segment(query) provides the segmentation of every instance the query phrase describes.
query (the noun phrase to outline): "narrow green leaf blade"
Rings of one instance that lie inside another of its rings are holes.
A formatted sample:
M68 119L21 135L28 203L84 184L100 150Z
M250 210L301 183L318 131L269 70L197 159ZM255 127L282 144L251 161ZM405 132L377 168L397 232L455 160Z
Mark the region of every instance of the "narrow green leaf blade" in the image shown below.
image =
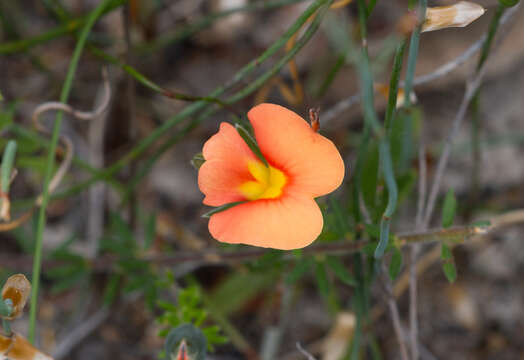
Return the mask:
M151 245L152 245L156 235L156 214L154 213L148 217L145 228L145 234L144 249L149 249Z
M442 243L441 248L441 258L443 262L442 266L444 274L449 282L452 283L456 280L457 273L453 256L451 249L446 244Z
M452 259L453 256L452 255L451 249L444 243L442 243L441 248L441 259L445 261Z
M298 261L293 269L286 278L286 282L289 286L290 285L296 282L306 274L311 268L313 264L313 262L311 258L305 258L307 259L302 259Z
M267 161L263 155L256 141L246 128L241 125L237 123L235 126L236 129L239 134L256 156L267 166L269 166L268 162Z
M207 218L208 218L215 214L229 209L235 206L245 203L247 201L240 201L236 202L230 203L217 207L216 207L210 211L202 215L202 217Z
M457 204L453 189L450 189L447 193L445 197L443 206L442 215L442 226L445 228L450 227L453 223L456 211Z
M452 262L447 262L443 264L443 270L446 277L449 282L452 283L456 280L457 274L455 263L451 261Z
M10 179L15 157L17 146L16 142L14 140L10 140L7 144L4 151L2 158L1 168L0 172L1 176L0 180L1 186L1 191L5 193L9 192Z
M330 290L330 286L325 267L325 264L322 262L316 262L315 267L315 274L318 288L321 294L326 297L329 297Z
M398 276L402 267L403 261L402 253L398 248L394 247L392 256L391 261L389 267L389 275L391 279L391 280L395 280Z
M376 201L376 195L378 178L379 162L379 155L377 143L373 142L370 147L363 165L362 169L361 182L362 196L367 208L371 213L375 213Z
M351 286L357 286L357 282L353 275L349 272L343 263L336 257L332 256L328 256L326 259L326 263L327 265L335 275L339 279L344 283Z

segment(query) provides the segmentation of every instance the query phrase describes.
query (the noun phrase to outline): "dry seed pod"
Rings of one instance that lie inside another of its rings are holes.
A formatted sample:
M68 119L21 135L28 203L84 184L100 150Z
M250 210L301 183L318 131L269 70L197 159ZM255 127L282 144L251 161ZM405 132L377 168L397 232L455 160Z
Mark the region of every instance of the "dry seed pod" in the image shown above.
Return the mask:
M7 279L2 290L2 296L3 300L10 299L12 302L13 310L10 316L4 319L11 320L17 318L22 315L23 309L29 297L31 290L31 284L23 274L15 274Z
M30 344L25 338L18 334L15 333L10 336L6 336L0 333L0 356L2 356L2 359L6 358L10 360L54 360L48 356L41 352Z
M426 19L422 27L422 32L432 31L450 27L464 27L466 26L484 14L485 10L483 7L475 3L465 1L461 1L453 5L427 8L426 15Z

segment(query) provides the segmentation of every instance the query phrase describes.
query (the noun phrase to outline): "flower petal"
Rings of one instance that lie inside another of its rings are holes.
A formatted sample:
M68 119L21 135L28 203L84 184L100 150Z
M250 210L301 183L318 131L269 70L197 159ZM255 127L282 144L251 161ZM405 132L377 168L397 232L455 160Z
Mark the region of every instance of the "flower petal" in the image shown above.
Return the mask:
M308 123L301 117L292 111L278 105L265 103L252 108L248 113L248 117L253 127L257 143L268 162L275 167L280 169L289 176L290 180L287 191L315 197L330 193L340 186L344 177L344 163L335 145L328 139L312 130Z
M222 242L231 243L238 243L284 250L303 248L315 240L321 232L323 224L322 214L316 202L310 198L288 194L278 199L262 200L253 201L238 205L224 211L212 215L209 222L209 231L214 238Z
M221 123L219 132L211 137L204 145L203 150L203 155L206 160L200 168L198 175L198 184L200 189L205 195L204 204L212 206L220 206L232 202L245 200L245 197L237 190L241 184L254 179L249 172L247 164L250 161L256 160L256 157L249 148L233 126L227 123Z

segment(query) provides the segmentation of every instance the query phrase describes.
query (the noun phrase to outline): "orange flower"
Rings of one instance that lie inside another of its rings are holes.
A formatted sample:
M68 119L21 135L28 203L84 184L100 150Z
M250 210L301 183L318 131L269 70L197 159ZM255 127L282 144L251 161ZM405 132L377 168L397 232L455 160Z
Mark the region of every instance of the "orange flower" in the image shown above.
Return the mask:
M256 141L269 166L269 168L254 154L233 126L227 123L221 123L219 132L206 141L203 149L204 163L199 169L198 182L200 190L205 194L204 205L218 206L241 201L245 202L212 215L209 222L209 231L214 238L222 242L231 243L239 243L285 250L305 247L317 238L324 226L321 211L313 198L332 192L340 186L344 176L344 163L338 151L332 142L314 131L305 120L295 113L281 106L273 104L261 104L248 111L248 118L253 128Z

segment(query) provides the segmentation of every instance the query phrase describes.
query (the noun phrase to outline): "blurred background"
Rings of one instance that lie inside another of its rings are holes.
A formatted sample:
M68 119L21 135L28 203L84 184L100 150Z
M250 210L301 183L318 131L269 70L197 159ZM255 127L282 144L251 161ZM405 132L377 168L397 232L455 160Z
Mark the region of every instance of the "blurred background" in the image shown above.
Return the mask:
M203 316L201 327L214 347L210 359L304 359L294 344L298 342L319 359L339 359L355 335L356 318L351 306L356 290L330 272L318 272L316 263L297 270L278 252L269 252L256 260L232 264L191 261L156 263L152 261L112 261L110 256L192 254L221 246L208 234L203 197L197 186L197 171L190 163L222 121L231 121L259 102L273 102L289 107L307 119L308 109L320 106L321 132L336 143L352 173L363 124L361 108L357 102L339 111L338 103L359 93L358 74L340 46L332 28L343 19L358 37L358 4L352 3L327 13L319 29L295 57L297 77L286 64L258 90L188 127L203 111L192 113L187 120L171 127L138 158L128 162L110 179L62 196L61 192L90 179L92 169L110 167L159 127L234 77L238 70L272 46L313 1L213 0L115 0L89 33L67 103L77 110L90 111L100 105L104 96L102 67L108 70L112 96L106 112L89 122L65 116L60 131L73 141L75 159L47 208L48 219L43 235L44 264L38 311L38 343L41 349L59 359L151 359L160 356L168 328ZM419 327L422 359L524 359L524 226L514 225L454 248L458 278L451 285L444 276L438 256L427 264L419 279ZM19 172L10 190L12 219L27 212L42 188L49 134L36 131L30 120L37 105L50 101L58 101L79 33L88 13L100 2L93 0L0 0L0 150L13 138L18 144L15 166ZM451 160L443 181L443 190L453 188L458 202L455 223L460 225L524 207L524 11L521 6L504 26L490 56L477 107L477 148L472 143L472 123L469 115L453 142ZM465 91L465 83L478 62L477 53L445 75L416 86L416 138L424 137L430 184L442 145ZM499 2L493 0L478 0L487 13L466 28L453 28L421 34L416 76L425 75L461 56L486 33ZM407 0L378 0L369 18L367 40L376 83L389 83L399 21L408 12ZM33 213L22 225L0 234L0 273L3 279L16 271L30 275L37 219ZM359 358L399 359L397 346L383 293L377 284L370 289L368 306L377 313L370 327L363 330L366 346ZM414 226L416 192L412 188L395 216L394 232L411 231ZM286 52L284 47L227 91L230 95L253 83L264 72L273 68ZM398 293L399 310L407 324L408 305L406 292ZM376 92L376 109L382 119L387 99ZM26 334L29 320L25 317L13 323L14 330ZM56 114L50 110L39 119L50 130ZM334 194L343 204L348 195L345 187ZM353 271L352 256L338 258ZM456 1L429 1L431 7ZM417 173L416 157L408 165ZM334 204L325 200L325 207L333 210ZM59 163L64 155L58 150L56 159ZM319 241L330 241L329 234Z

